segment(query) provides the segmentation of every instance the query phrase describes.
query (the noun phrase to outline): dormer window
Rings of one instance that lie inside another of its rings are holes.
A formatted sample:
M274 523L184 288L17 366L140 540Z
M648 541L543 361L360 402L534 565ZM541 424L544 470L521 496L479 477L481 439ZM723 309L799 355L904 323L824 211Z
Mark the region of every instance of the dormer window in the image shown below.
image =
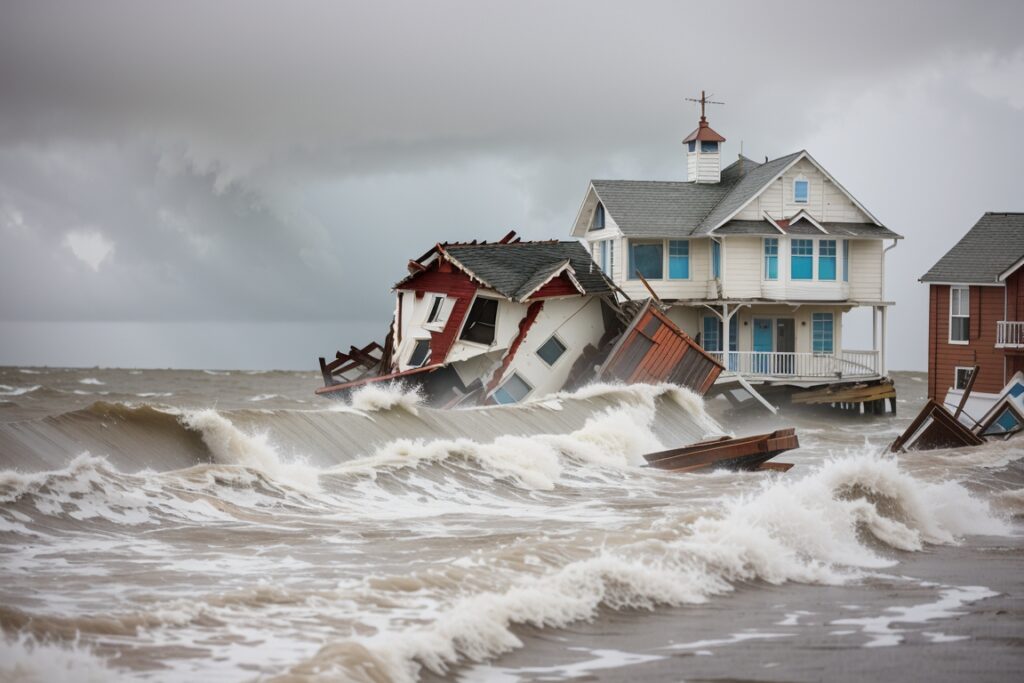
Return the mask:
M717 153L719 150L719 143L716 141L701 141L701 153Z
M599 202L596 207L595 210L591 227L591 230L601 230L605 228L605 211L602 203Z
M794 181L793 192L793 199L794 203L799 203L804 204L808 203L809 191L809 181L805 179L797 179Z

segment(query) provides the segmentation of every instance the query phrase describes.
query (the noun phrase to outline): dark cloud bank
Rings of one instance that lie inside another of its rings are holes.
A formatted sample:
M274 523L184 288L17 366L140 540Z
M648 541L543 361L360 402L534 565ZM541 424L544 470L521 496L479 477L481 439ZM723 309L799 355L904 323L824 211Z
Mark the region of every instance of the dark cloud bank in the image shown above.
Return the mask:
M806 147L882 220L908 239L890 254L886 294L898 304L891 317L890 366L920 369L925 365L925 289L915 279L986 210L1023 210L1019 159L1024 158L1024 7L1019 3L787 3L581 2L286 3L5 2L0 14L0 363L311 368L317 353L382 333L390 316L389 285L401 275L405 261L439 239L496 238L512 227L529 237L565 236L590 177L679 179L685 172L680 142L697 117L686 98L707 87L728 104L711 112L715 127L729 138L725 152L772 157ZM867 338L869 329L853 329L851 342Z

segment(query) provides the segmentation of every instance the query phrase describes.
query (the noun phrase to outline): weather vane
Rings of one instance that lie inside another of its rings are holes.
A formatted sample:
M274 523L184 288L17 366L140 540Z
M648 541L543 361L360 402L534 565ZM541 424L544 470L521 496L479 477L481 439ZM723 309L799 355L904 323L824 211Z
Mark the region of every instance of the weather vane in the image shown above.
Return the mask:
M705 104L713 104L724 105L724 102L714 101L710 100L702 89L700 99L690 98L686 98L686 100L691 102L700 103L701 109L701 121L706 120L705 111Z

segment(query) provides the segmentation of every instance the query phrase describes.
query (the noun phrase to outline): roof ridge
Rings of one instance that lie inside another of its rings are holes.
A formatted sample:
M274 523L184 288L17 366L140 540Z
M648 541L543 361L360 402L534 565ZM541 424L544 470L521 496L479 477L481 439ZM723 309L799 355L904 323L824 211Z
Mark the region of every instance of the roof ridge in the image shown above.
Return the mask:
M443 242L439 244L443 247L506 247L526 245L550 244L554 244L573 241L569 240L560 240L556 238L546 240L538 240L507 242Z

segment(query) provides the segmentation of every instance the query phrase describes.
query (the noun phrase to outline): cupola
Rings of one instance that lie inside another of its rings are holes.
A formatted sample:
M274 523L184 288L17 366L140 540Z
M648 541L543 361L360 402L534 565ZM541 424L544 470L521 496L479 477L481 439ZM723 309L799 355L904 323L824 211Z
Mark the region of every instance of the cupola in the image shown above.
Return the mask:
M682 141L686 147L687 161L687 181L699 183L720 183L721 171L721 150L722 144L726 139L711 128L708 123L705 114L705 104L709 103L702 90L700 101L701 113L698 128Z

